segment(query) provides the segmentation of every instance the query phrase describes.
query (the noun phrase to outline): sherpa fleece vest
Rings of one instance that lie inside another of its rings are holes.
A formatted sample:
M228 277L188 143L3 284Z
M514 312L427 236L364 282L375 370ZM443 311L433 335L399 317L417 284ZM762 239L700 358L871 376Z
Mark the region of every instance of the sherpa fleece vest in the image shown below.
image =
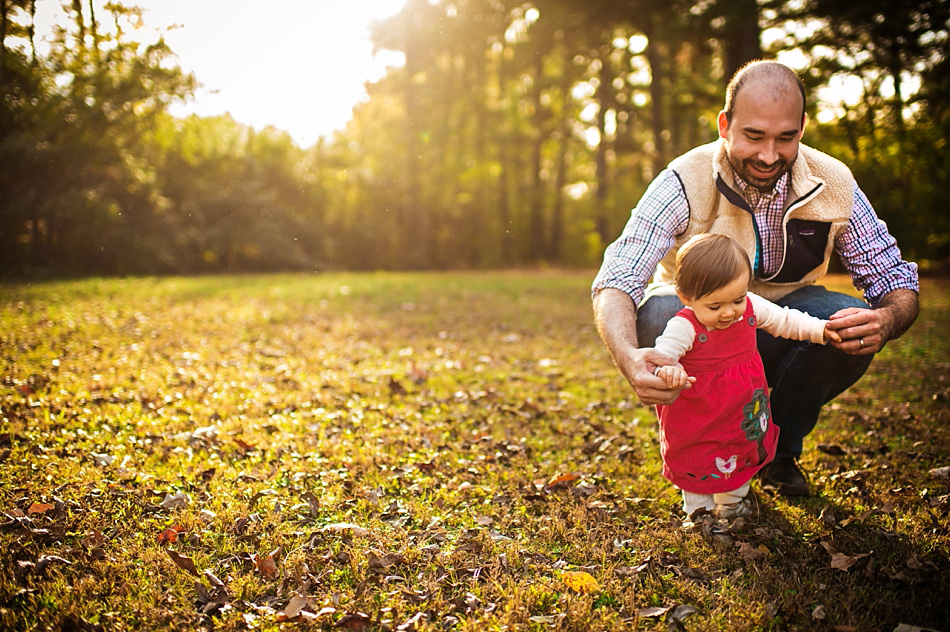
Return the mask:
M756 269L750 290L774 302L797 288L816 283L827 272L836 237L847 227L852 209L856 185L850 170L841 162L815 149L800 144L799 154L792 166L785 212L782 224L783 248L781 263L776 271L768 275L761 269ZM706 232L726 234L737 240L754 263L762 245L751 208L734 188L734 171L726 157L722 140L693 149L671 162L669 168L677 174L684 188L689 208L689 222L686 230L678 236L673 248L660 263L653 279L654 284L672 284L677 251L691 236Z

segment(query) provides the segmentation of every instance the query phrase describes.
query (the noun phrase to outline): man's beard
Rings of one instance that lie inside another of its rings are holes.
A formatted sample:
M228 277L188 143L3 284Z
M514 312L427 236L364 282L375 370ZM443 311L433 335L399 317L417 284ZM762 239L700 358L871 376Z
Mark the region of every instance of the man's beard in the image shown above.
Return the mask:
M733 168L746 183L764 193L768 193L772 191L777 183L781 178L790 168L790 163L783 159L779 159L777 162L770 165L751 159L747 159L742 161L740 165L733 164ZM767 170L768 167L777 167L773 175L765 178L755 175L750 168L754 167Z

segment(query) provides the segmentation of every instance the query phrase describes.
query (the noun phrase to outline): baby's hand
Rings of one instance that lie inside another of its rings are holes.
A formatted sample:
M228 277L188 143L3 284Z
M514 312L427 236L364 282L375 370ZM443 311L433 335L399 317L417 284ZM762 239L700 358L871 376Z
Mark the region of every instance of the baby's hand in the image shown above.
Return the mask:
M828 343L830 341L841 342L841 338L837 331L829 328L829 322L826 322L824 332L824 343Z
M655 375L664 380L667 384L668 388L683 388L689 383L695 382L696 378L689 376L683 368L678 366L670 365L656 368Z

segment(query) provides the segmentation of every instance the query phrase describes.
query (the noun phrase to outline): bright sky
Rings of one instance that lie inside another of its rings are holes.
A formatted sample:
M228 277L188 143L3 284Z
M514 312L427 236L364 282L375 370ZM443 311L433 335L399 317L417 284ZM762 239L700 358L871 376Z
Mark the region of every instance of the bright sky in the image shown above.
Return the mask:
M260 128L269 124L288 132L304 147L342 127L350 119L353 106L365 96L364 81L380 79L387 66L401 64L401 56L383 53L374 58L368 30L371 21L398 13L407 0L190 0L136 0L125 4L143 7L147 36L138 36L141 41L155 41L158 31L181 25L165 33L166 42L177 55L180 67L194 74L204 87L199 89L193 102L173 110L176 115L194 113L211 116L229 112L236 120ZM65 19L57 0L38 0L37 5L38 34L48 33L50 26ZM112 18L100 8L96 16L103 24Z

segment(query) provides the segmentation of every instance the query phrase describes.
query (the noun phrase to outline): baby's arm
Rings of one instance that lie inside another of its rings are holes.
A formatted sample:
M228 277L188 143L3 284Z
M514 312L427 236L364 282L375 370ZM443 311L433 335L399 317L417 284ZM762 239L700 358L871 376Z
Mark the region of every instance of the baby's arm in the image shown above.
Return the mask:
M695 331L691 323L684 318L678 316L671 319L664 330L663 334L656 339L655 348L676 361L680 359L685 353L691 349L695 338ZM696 382L695 377L690 377L679 364L657 367L654 372L656 376L666 381L668 388L683 388L689 383Z
M757 321L757 327L762 329L774 336L797 340L805 340L818 344L825 344L830 340L839 340L838 333L828 328L828 321L819 319L799 310L787 307L781 307L753 293L748 293L752 302Z

